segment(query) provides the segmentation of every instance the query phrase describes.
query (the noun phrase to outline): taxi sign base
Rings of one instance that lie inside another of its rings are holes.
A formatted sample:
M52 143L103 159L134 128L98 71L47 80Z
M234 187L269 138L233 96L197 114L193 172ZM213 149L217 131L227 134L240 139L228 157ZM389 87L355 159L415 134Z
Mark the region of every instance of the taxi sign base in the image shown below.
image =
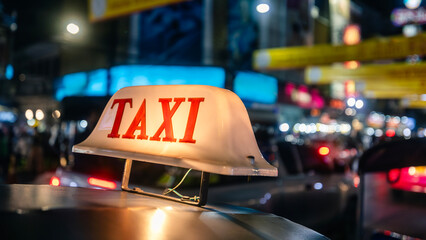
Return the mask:
M126 159L125 164L122 180L121 189L125 191L157 197L175 201L181 202L192 205L198 206L202 206L206 205L207 201L209 181L210 173L202 171L199 194L198 200L194 201L184 198L177 198L159 194L148 192L146 192L139 188L135 188L131 189L128 185L130 177L131 170L133 159Z

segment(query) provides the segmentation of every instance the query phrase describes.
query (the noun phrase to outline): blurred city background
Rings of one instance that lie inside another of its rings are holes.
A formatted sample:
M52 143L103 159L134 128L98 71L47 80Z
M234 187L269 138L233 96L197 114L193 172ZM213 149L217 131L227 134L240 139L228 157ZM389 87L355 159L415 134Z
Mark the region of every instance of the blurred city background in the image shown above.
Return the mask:
M426 137L426 87L424 78L426 71L422 58L426 51L424 43L426 38L421 32L426 19L422 1L306 0L245 0L229 1L225 0L155 1L148 3L112 0L11 1L3 0L0 4L0 140L1 168L0 183L32 182L39 174L72 164L74 157L70 151L73 144L84 139L93 127L108 99L121 87L137 85L182 84L205 84L233 90L243 100L249 112L259 145L265 157L272 163L276 157L276 143L282 141L303 145L317 139L331 141L342 159L353 158L377 142L397 138Z
M284 216L327 234L335 233L336 227L323 230L327 222L344 222L345 232L334 237L354 236L356 195L359 179L356 175L358 158L364 151L381 142L426 137L426 64L423 60L426 50L426 34L422 33L426 19L426 3L419 0L165 0L140 1L120 0L0 0L0 183L49 183L53 185L84 186L92 184L84 181L78 182L74 172L111 179L113 188L118 187L124 162L106 164L78 161L81 157L71 152L72 146L86 138L94 127L108 100L116 91L124 87L142 85L203 84L231 90L242 99L248 111L259 147L266 160L279 168L280 176L290 176L289 181L270 181L266 184L231 191L243 191L227 201L239 204L238 196L251 194L256 201L240 204ZM238 179L211 177L212 186L224 183L240 183ZM219 189L208 197L230 197L229 189ZM276 199L272 189L277 186L286 193ZM412 168L406 174L413 175L421 170ZM295 188L302 178L303 187ZM293 198L288 196L295 192L300 194ZM337 181L335 174L341 174ZM337 211L340 218L334 218Z

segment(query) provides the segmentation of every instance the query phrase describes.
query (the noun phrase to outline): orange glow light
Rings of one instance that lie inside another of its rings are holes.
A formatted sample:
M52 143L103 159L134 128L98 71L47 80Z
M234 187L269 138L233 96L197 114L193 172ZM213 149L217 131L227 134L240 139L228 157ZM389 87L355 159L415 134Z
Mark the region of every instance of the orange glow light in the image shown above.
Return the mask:
M346 97L351 97L355 96L356 92L355 89L355 82L351 80L349 80L345 82L345 93Z
M324 147L320 147L318 150L318 153L323 156L325 156L329 154L330 153L330 149L328 147L322 146Z
M345 68L350 69L356 69L360 66L360 62L359 61L351 60L353 61L348 61L344 62L344 64Z
M116 187L116 183L112 181L109 181L96 178L91 177L89 178L88 179L88 183L93 186L109 189L115 189Z
M343 36L343 42L348 45L354 45L360 43L361 39L361 35L359 26L357 25L351 24L353 25L349 25L345 28Z
M58 177L54 176L52 177L51 177L49 185L54 186L60 186L60 181Z

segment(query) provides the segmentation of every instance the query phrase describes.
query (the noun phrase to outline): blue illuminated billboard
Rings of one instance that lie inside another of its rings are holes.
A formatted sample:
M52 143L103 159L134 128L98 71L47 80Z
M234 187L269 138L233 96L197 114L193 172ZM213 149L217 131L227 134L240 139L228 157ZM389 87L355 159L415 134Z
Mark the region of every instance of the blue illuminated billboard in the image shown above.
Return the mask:
M88 73L88 81L87 86L85 90L85 95L88 96L106 96L107 94L108 70L104 69L97 69L99 70L95 70Z
M244 101L249 102L253 102L267 104L273 104L277 101L278 87L278 80L274 77L263 74L252 72L243 72L238 72L234 80L234 85L233 89L236 94Z
M55 96L57 100L61 100L65 97L70 96L80 96L84 95L85 90L87 82L87 73L85 72L80 72L76 73L73 73L65 75L59 80L59 85L57 89L56 90Z
M109 94L112 95L121 88L130 86L153 85L206 85L224 88L225 84L225 73L224 69L216 67L203 67L181 66L164 66L142 65L124 65L110 68L111 80L111 86L109 90Z
M214 67L174 66L135 65L124 65L113 67L109 69L99 69L88 72L82 72L67 74L57 80L55 91L55 97L60 102L64 97L75 96L103 96L112 95L120 89L124 87L132 86L153 85L207 85L221 88L225 88L225 72L224 68ZM110 79L107 78L109 73ZM110 84L108 89L108 82Z

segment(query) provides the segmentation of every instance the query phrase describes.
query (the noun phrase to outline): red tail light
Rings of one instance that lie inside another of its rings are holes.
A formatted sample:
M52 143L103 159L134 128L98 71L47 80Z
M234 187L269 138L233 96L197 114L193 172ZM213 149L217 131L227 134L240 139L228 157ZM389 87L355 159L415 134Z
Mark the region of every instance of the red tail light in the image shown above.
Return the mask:
M93 186L109 189L115 189L116 187L116 183L112 181L104 180L96 178L91 177L89 178L88 179L88 183Z
M401 170L399 169L392 169L388 172L387 176L387 180L391 183L395 183L400 180L401 174Z
M385 134L386 134L387 137L394 137L395 135L395 130L391 129L388 129Z
M318 150L318 153L323 156L325 156L329 154L330 153L330 149L328 147L322 146L324 147L320 147Z
M60 186L60 179L58 177L54 176L52 177L51 178L49 184L49 185L54 186Z

